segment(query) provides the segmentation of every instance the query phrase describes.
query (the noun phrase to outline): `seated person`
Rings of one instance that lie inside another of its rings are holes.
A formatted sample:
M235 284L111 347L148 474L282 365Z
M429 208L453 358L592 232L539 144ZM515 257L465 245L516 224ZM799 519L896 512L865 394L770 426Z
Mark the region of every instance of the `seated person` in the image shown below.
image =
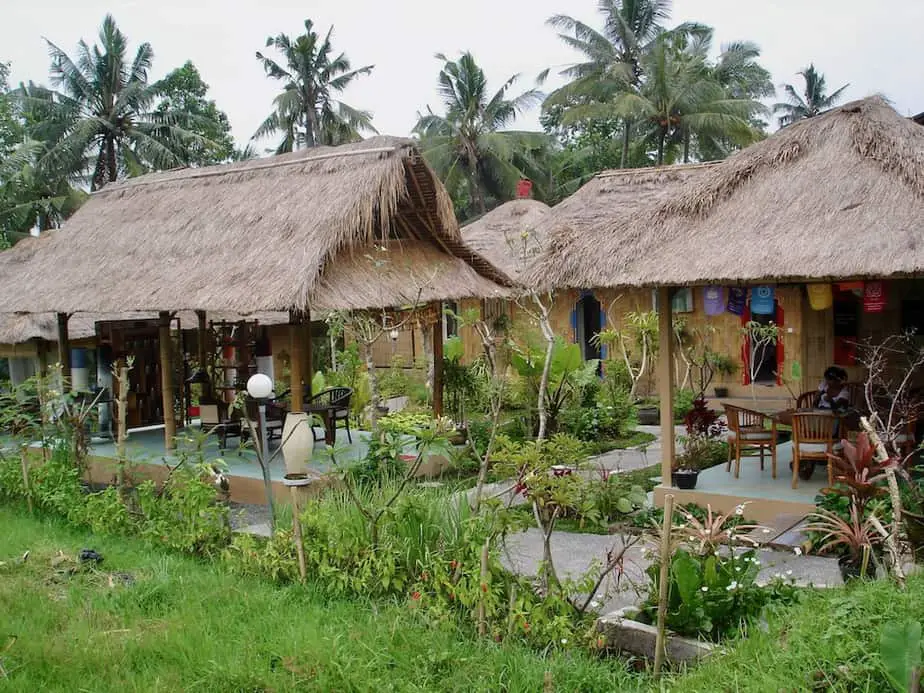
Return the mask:
M820 384L817 408L841 412L849 408L849 393L846 386L847 374L845 370L837 366L831 366L824 372L824 381Z

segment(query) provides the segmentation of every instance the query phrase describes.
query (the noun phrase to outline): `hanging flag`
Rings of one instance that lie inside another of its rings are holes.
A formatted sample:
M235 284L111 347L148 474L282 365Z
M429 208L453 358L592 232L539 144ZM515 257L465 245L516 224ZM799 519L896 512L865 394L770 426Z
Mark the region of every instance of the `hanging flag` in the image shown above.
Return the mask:
M751 289L751 312L756 315L773 315L775 312L774 287L770 286L758 286Z
M530 196L532 185L532 181L526 179L522 179L518 181L516 188L516 197L521 199L524 198L529 198Z
M838 283L838 290L842 292L851 292L857 295L858 297L862 295L864 286L864 282L860 281L853 281L849 282L842 282Z
M887 303L887 295L885 283L881 281L875 281L873 282L866 282L864 286L864 301L863 299L864 312L869 313L879 313L884 311Z
M708 286L703 289L705 315L711 316L720 315L726 310L726 306L724 292L724 288L720 286Z
M819 311L826 310L832 307L833 303L833 293L831 285L827 284L807 284L807 290L810 307L814 310Z
M746 308L746 289L739 287L730 287L728 291L728 297L726 309L729 312L736 315L743 315Z

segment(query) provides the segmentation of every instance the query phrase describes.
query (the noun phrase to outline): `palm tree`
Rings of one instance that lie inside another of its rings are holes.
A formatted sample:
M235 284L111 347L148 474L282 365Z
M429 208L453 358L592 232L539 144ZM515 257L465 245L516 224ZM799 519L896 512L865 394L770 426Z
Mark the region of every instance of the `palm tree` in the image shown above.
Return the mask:
M20 92L25 109L33 112L33 137L49 143L47 152L40 157L39 165L70 176L81 175L91 171L91 190L99 189L107 183L116 181L120 174L136 175L150 169L162 169L181 165L182 160L178 153L186 143L204 143L204 139L183 128L184 116L174 112L154 113L152 109L157 97L154 85L148 82L148 72L152 64L153 50L148 42L139 46L131 62L127 62L127 40L110 14L104 19L99 36L101 46L89 46L81 39L75 60L54 44L47 41L51 57L51 81L60 91L56 92L31 85Z
M548 143L548 137L542 133L502 130L527 108L540 103L541 95L535 88L508 99L508 93L517 80L519 75L512 76L495 92L490 95L484 72L469 52L464 52L456 62L441 54L435 56L444 63L438 78L438 90L442 98L445 115L437 115L428 105L426 114L418 114L418 122L414 130L422 139L424 155L451 192L466 197L462 207L474 207L478 213L486 213L488 194L498 201L513 198L516 181L521 178L541 178L541 156Z
M599 0L598 8L604 19L604 30L600 32L582 22L567 15L554 15L547 23L563 32L558 35L568 45L584 55L585 61L567 67L561 74L572 79L566 86L552 93L547 101L548 105L564 104L574 109L570 115L572 120L581 118L581 105L605 102L622 93L638 93L642 82L642 59L652 42L663 30L662 22L669 19L671 0ZM631 133L631 122L627 117L623 123L623 141L621 166L626 167Z
M369 65L353 70L345 52L332 57L333 48L331 44L332 26L322 40L314 30L312 20L305 19L305 33L293 39L283 33L267 39L266 46L274 48L282 54L285 61L281 64L257 51L256 56L269 77L285 82L283 90L274 100L275 109L260 126L252 139L283 132L283 139L276 153L288 152L303 146L336 145L361 139L361 132L374 132L371 113L359 110L335 99L334 95L343 92L357 77L370 74L374 66Z
M782 85L789 102L775 104L773 108L774 113L781 113L779 120L780 127L784 127L800 119L813 117L828 109L832 108L840 99L844 91L848 88L850 84L845 84L830 95L826 94L826 82L824 74L816 71L813 63L798 73L805 80L805 86L803 94L799 94L794 86L790 84Z

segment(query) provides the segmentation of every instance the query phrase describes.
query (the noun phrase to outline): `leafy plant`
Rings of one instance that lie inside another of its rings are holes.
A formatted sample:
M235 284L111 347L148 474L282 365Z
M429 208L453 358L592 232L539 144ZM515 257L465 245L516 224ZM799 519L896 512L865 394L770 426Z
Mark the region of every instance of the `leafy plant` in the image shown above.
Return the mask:
M677 389L674 393L674 412L675 422L683 422L685 418L692 410L694 406L695 396L693 391L688 389Z
M810 523L805 527L806 531L820 533L817 550L821 554L830 552L848 557L852 564L857 565L866 564L871 558L875 558L873 550L881 544L881 539L872 520L873 515L864 518L860 515L858 503L852 501L849 507L849 520L844 519L832 511L821 509L809 515ZM865 570L860 572L865 574Z
M921 623L915 621L906 623L889 622L883 626L880 638L880 655L883 671L896 693L917 693L920 689L922 652Z
M886 482L886 469L897 469L898 461L890 458L883 462L878 462L867 433L863 432L858 435L856 445L847 440L842 441L843 455L829 455L830 461L834 467L834 479L842 485L823 489L823 493L845 496L855 502L860 518L865 516L867 506L872 500L887 495Z

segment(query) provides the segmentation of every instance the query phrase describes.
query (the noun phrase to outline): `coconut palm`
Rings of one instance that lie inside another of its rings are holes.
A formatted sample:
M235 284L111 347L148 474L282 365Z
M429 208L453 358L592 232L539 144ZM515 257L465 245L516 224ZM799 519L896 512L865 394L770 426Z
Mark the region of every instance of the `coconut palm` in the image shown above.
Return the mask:
M662 23L669 18L671 0L600 0L598 8L604 19L604 28L602 32L568 15L554 15L547 23L560 30L559 37L569 46L582 54L585 60L568 67L561 74L571 80L566 86L552 93L547 101L548 106L565 105L567 114L572 121L583 117L581 105L605 103L623 93L637 93L642 83L642 58L654 39L663 31ZM626 118L623 123L623 141L621 166L626 167L631 133L631 122Z
M268 38L265 46L274 48L282 54L284 60L280 63L258 51L256 55L268 76L284 82L283 90L274 100L274 111L263 122L252 138L256 139L282 132L283 138L276 153L288 152L301 147L311 147L319 145L336 145L361 139L361 132L374 132L371 113L356 109L333 97L343 91L358 77L370 74L374 66L368 65L354 70L345 52L334 56L331 42L332 26L322 40L315 31L312 20L305 19L305 33L293 39L284 34Z
M541 159L549 138L542 133L503 130L524 110L540 102L541 94L534 88L510 98L508 93L518 79L517 75L512 76L493 94L489 93L486 76L471 54L466 51L454 62L441 53L435 56L444 63L438 78L438 89L443 101L444 115L437 114L428 105L426 114L419 114L414 131L421 137L424 155L457 200L464 198L462 207L473 207L479 214L488 210L488 196L500 201L512 198L519 178L541 179Z
M186 144L205 140L183 128L184 116L173 112L154 113L152 108L157 100L155 86L147 81L153 58L153 50L148 42L139 46L132 60L127 60L128 42L111 15L106 15L99 33L100 44L91 47L81 39L75 60L52 42L47 42L51 57L51 82L61 89L56 92L31 85L20 92L25 109L34 113L32 137L49 143L48 149L39 160L39 166L70 176L80 176L91 171L90 184L93 191L123 175L134 175L150 169L170 168L182 164L177 152Z
M774 113L780 113L779 124L783 127L801 119L813 117L831 108L839 101L849 84L845 84L828 96L825 75L816 70L813 63L798 73L804 79L805 85L803 93L799 94L794 86L790 84L783 85L783 89L787 97L788 102L775 104L773 108Z

